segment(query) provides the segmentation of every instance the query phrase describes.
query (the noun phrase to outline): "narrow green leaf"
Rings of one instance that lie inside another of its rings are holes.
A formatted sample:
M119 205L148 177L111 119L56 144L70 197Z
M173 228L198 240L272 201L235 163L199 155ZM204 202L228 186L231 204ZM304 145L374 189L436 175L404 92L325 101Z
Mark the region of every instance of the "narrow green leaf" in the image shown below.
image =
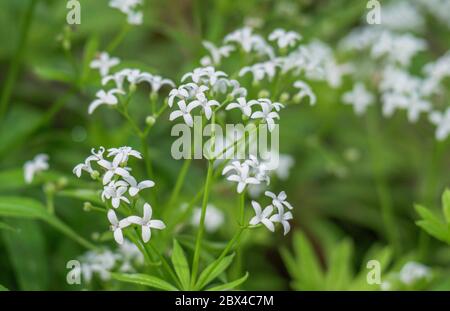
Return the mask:
M2 234L6 249L8 254L21 290L47 290L49 283L49 275L50 273L48 265L49 261L46 253L45 238L40 226L35 221L20 219L8 219L9 225L18 229L18 231L4 231Z
M0 291L9 291L9 289L0 284Z
M350 240L345 240L332 248L331 254L329 254L329 259L327 263L327 273L325 279L325 290L343 290L347 289L353 277L352 268L352 263L353 245Z
M316 290L322 288L324 280L324 276L318 260L312 246L304 234L300 232L296 232L294 235L294 245L295 257L297 258L298 272L301 278L299 281L303 284L301 289L306 290Z
M429 234L438 239L444 242L449 243L450 243L449 231L446 225L442 224L440 226L430 222L422 220L423 221L417 221L416 224Z
M427 208L420 205L415 205L415 208L417 212L421 217L422 219L427 221L428 222L437 226L442 225L443 225L443 222L439 219L440 218L428 209Z
M231 263L235 255L236 254L232 254L227 256L220 260L216 260L209 265L205 269L201 274L198 280L197 281L195 288L198 290L202 289L227 269Z
M174 240L173 245L173 250L171 259L176 273L181 283L182 287L184 290L188 290L190 285L190 272L189 265L184 252L182 248L176 240Z
M450 224L450 190L448 189L446 189L443 194L442 197L442 205L443 211L446 221L446 222Z
M69 189L67 190L59 191L57 194L58 196L71 198L76 199L82 201L88 201L97 205L103 206L105 204L101 201L98 190L84 189Z
M234 281L230 282L220 285L209 288L208 291L223 291L230 290L234 289L246 281L249 275L249 274L247 271L246 274L242 277Z
M128 274L116 273L112 273L111 276L114 279L124 282L137 284L146 286L151 287L157 289L169 291L177 291L177 288L171 284L165 281L154 276L147 275L143 274Z
M0 196L0 216L20 218L37 219L44 221L66 235L85 247L92 249L96 247L92 244L79 235L54 215L49 213L41 202L28 198L5 196Z

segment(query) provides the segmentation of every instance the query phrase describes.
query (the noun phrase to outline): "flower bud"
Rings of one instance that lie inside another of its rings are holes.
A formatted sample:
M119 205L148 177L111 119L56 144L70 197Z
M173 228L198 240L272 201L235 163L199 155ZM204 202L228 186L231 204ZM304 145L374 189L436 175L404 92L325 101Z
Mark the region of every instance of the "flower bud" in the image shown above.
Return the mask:
M283 92L280 96L280 100L281 102L285 102L289 101L290 97L290 94L287 92Z
M299 104L301 102L302 98L299 94L296 94L293 98L293 102L297 104Z
M92 210L92 204L89 202L84 202L83 206L83 210L86 212L88 212Z
M96 170L93 170L91 174L90 175L92 179L96 180L100 177L100 173Z
M55 184L51 182L44 184L43 191L47 194L51 194L55 192L56 188Z
M129 91L130 93L134 93L135 92L137 88L136 84L133 83L129 85Z
M152 116L147 116L145 120L145 123L149 126L153 126L156 121L156 118Z
M67 186L68 182L68 179L65 177L62 177L58 179L57 182L57 187L60 188L65 188L63 187Z
M258 93L258 97L261 98L266 98L270 97L270 92L268 90L264 89L262 90Z

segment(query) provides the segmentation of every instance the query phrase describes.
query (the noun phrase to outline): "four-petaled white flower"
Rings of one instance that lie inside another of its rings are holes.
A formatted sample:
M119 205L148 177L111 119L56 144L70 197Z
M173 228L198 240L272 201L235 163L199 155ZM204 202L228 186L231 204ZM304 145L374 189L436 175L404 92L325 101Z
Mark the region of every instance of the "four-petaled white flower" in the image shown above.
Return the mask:
M418 121L421 112L429 112L432 107L430 103L422 98L421 98L417 92L413 92L409 97L407 108L408 112L408 120L413 123Z
M130 175L128 169L122 167L117 164L116 165L106 160L101 160L97 162L97 163L106 170L106 172L103 177L103 184L106 184L110 182L114 175L117 175L123 177L127 177Z
M369 105L373 104L374 96L369 92L365 88L364 84L360 83L356 83L351 91L344 94L342 98L344 103L347 104L353 105L355 113L358 115L360 115L364 113Z
M252 100L248 101L243 97L239 97L241 98L237 98L237 102L234 102L227 105L226 110L230 110L232 109L239 108L245 116L250 117L252 113L252 111L251 106L256 103L259 103L255 100Z
M90 64L90 68L99 70L101 76L104 77L108 75L110 68L111 68L119 64L120 62L119 58L114 57L110 57L108 53L107 52L103 52L99 54L97 58L93 60Z
M176 110L172 111L169 117L170 121L172 121L180 117L183 117L184 121L188 126L192 127L193 125L193 118L190 112L200 104L196 102L191 102L187 106L185 100L181 100L177 102L179 109L180 110Z
M295 46L296 42L302 39L301 35L294 31L287 31L283 29L279 28L273 31L268 37L269 41L277 41L277 44L280 49L283 49L287 47L291 47Z
M271 81L274 77L276 73L276 68L279 67L279 63L275 60L272 60L261 63L257 63L250 66L243 67L239 72L239 76L243 76L247 73L251 73L253 76L253 83L257 83L262 80L267 76L269 81Z
M269 218L272 214L273 210L273 206L271 205L270 205L266 207L262 211L260 204L255 201L251 201L252 205L255 212L255 216L250 220L249 224L253 226L258 224L261 223L268 229L272 232L274 232L275 231L275 227L273 223Z
M151 237L151 228L161 230L165 228L165 224L160 220L153 220L151 219L152 215L152 210L151 206L147 203L145 203L143 207L143 216L142 218L137 216L129 216L128 219L129 222L141 226L142 234L142 238L145 243L149 241Z
M110 200L111 198L111 203L114 208L118 208L120 204L120 201L123 201L129 204L130 204L130 202L127 197L123 196L127 191L128 184L124 181L120 180L118 181L111 181L108 185L104 186L104 190L102 192L101 197L104 202L106 198L107 199Z
M222 173L223 175L227 173L231 170L235 170L235 174L229 175L227 178L228 181L230 181L238 183L237 190L238 193L242 193L247 185L250 184L259 184L260 182L256 177L250 176L250 169L249 165L245 163L241 164L239 162L235 163L231 166L229 166L225 167Z
M116 214L114 210L110 209L109 211L108 209L107 217L111 225L111 231L113 231L114 238L115 240L118 244L122 244L124 241L122 229L127 228L130 224L130 223L127 218L123 219L119 221Z
M282 224L284 231L284 235L288 235L287 234L290 230L290 225L289 220L293 219L293 216L291 212L289 211L285 213L278 213L270 217L270 220L273 222L278 222Z
M186 73L182 78L181 81L183 82L189 78L191 78L194 83L201 84L207 84L214 85L220 77L227 77L226 73L222 71L216 71L214 67L210 66L207 67L195 68L193 72Z
M254 112L251 116L252 119L261 119L265 121L267 123L269 131L271 132L273 131L275 127L275 123L274 119L279 119L279 116L277 112L272 111L272 107L266 102L260 102L260 105L262 110Z
M152 75L149 83L150 83L152 90L152 92L156 93L160 90L162 86L167 85L174 87L175 87L175 84L170 79L166 79L160 76L154 75Z
M195 107L200 106L201 106L205 115L208 120L211 118L213 112L211 107L216 106L220 106L219 102L215 100L208 100L204 94L202 93L196 95L196 100L192 101L189 105L194 105Z
M296 96L300 101L303 97L309 97L310 101L310 105L315 105L316 101L316 96L312 91L311 87L303 81L297 80L299 81L294 82L294 87L300 89Z
M124 147L116 148L112 148L108 149L108 157L114 156L114 158L112 162L114 167L115 166L119 166L121 164L125 164L128 162L129 156L132 156L139 159L142 159L141 153L135 150L128 146L122 146Z
M217 47L212 43L208 41L203 41L202 43L204 47L208 50L211 55L212 56L207 56L203 57L200 61L201 65L204 66L218 65L220 64L223 57L225 57L225 58L229 56L231 52L235 50L234 46L228 45L220 46L222 47Z
M129 175L128 177L124 177L125 181L129 184L129 192L130 196L134 197L135 196L139 193L139 191L144 189L153 187L155 184L153 181L149 180L145 180L141 182L137 183L136 179L133 176Z
M45 154L39 154L35 156L33 160L27 161L24 165L24 178L26 182L28 184L32 182L35 174L42 171L47 170L48 170L49 166L48 161L49 157Z
M173 102L175 98L186 100L190 95L188 91L184 87L181 87L173 89L169 92L168 99L168 103L169 107L171 107L173 106Z
M266 191L265 194L266 196L271 198L272 199L272 203L279 211L280 214L284 210L284 206L291 210L293 209L292 205L288 202L286 201L287 197L285 191L280 192L277 196L275 193L268 191Z
M93 171L91 164L89 163L93 161L98 161L103 159L103 153L105 152L105 148L104 147L100 147L98 152L97 153L93 147L91 150L91 155L87 158L86 159L84 163L79 164L74 167L73 172L78 178L81 177L81 174L83 170L89 173L89 174L93 173L94 169Z
M122 90L118 89L113 89L106 92L103 90L98 91L96 94L97 99L93 101L90 105L88 109L88 114L92 114L97 107L104 104L107 105L113 106L118 104L118 100L115 94L125 94Z

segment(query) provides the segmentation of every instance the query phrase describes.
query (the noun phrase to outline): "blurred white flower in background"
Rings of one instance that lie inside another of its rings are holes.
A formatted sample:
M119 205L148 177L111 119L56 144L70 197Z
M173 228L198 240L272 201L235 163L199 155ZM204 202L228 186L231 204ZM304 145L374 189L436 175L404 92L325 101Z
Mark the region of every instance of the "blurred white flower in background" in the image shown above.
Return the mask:
M106 52L101 52L90 64L90 68L99 70L101 76L104 77L108 75L111 67L112 68L120 63L120 59L115 57L110 57L108 53Z
M205 217L205 228L207 232L212 233L216 232L223 224L225 219L223 212L212 204L208 204L207 207ZM193 212L191 219L191 224L195 226L199 226L201 215L201 208L196 208Z
M24 165L24 176L25 182L29 184L33 181L35 174L49 169L49 163L48 165L49 156L46 154L39 154L35 156L33 160L27 161Z

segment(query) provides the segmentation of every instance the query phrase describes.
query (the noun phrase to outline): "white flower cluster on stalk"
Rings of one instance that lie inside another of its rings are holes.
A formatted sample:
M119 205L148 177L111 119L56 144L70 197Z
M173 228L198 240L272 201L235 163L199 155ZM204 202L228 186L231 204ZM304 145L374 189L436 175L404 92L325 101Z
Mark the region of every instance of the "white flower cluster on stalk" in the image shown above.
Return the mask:
M410 67L416 55L420 52L426 51L427 47L426 41L406 31L420 32L423 27L424 19L422 15L422 6L426 6L423 1L418 0L414 3L403 1L383 7L384 16L380 27L363 26L354 30L341 41L341 48L345 51L355 52L368 51L370 56L375 62L366 73L362 70L355 74L355 81L353 90L345 93L341 98L344 103L353 105L356 113L360 115L364 113L367 107L373 103L376 93L381 100L383 116L390 117L398 110L405 110L409 122L414 123L418 121L421 115L426 115L428 119L435 127L435 136L437 140L445 140L450 133L450 108L441 109L446 106L442 95L445 91L444 80L450 76L450 51L433 61L424 65L418 75L410 73ZM370 92L365 86L363 79L370 81L374 87ZM367 64L356 64L353 66L367 67Z
M264 225L267 229L274 233L275 230L275 223L280 223L283 227L285 236L290 230L290 225L289 220L293 220L293 216L291 211L293 208L291 204L287 200L287 194L283 191L277 195L269 191L265 191L265 195L271 199L271 204L262 209L260 204L256 201L252 201L252 205L255 213L255 216L250 220L249 224L253 226L260 224Z
M24 165L24 178L26 183L29 184L33 182L34 176L38 173L49 169L49 163L48 165L49 156L46 154L39 154L35 156L33 160L27 161Z
M138 183L131 173L131 168L127 166L129 158L132 157L142 159L141 154L130 147L125 146L118 148L110 148L104 159L105 148L101 147L97 152L93 149L90 156L84 162L79 164L74 168L73 172L77 177L81 176L82 170L90 174L92 178L97 179L102 182L103 190L101 194L101 198L103 202L107 201L107 206L113 207L107 211L107 217L111 225L115 241L121 245L124 239L122 230L132 225L137 225L141 227L142 236L143 242L148 242L151 237L151 229L156 229L161 230L165 228L165 224L160 220L152 220L152 209L149 203L144 203L143 208L143 217L132 215L122 219L118 219L115 209L120 210L121 205L131 205L125 210L127 211L131 208L135 208L135 204L131 203L138 193L144 189L153 187L156 184L150 180L145 180ZM92 167L92 162L96 163L97 167L102 173Z
M105 87L112 85L114 86L108 90L99 90L96 94L96 99L92 101L88 109L89 114L91 114L101 105L117 106L120 101L118 95L124 95L129 94L135 91L137 85L143 83L147 83L151 88L152 95L156 95L164 85L174 86L173 82L160 76L151 74L147 72L143 72L139 69L125 68L110 74L110 69L120 63L119 59L114 57L110 57L107 52L98 53L98 57L91 62L90 67L99 70L101 77L101 84Z
M103 281L109 281L111 272L131 273L136 272L136 268L141 267L144 262L144 258L142 254L136 246L128 240L124 240L124 242L114 251L106 249L98 251L89 251L79 257L80 264L80 274L83 278L83 282L90 283L95 276L97 276Z
M143 0L109 0L109 6L119 10L127 16L127 22L131 25L141 25L143 22L143 13L141 9L143 4Z

